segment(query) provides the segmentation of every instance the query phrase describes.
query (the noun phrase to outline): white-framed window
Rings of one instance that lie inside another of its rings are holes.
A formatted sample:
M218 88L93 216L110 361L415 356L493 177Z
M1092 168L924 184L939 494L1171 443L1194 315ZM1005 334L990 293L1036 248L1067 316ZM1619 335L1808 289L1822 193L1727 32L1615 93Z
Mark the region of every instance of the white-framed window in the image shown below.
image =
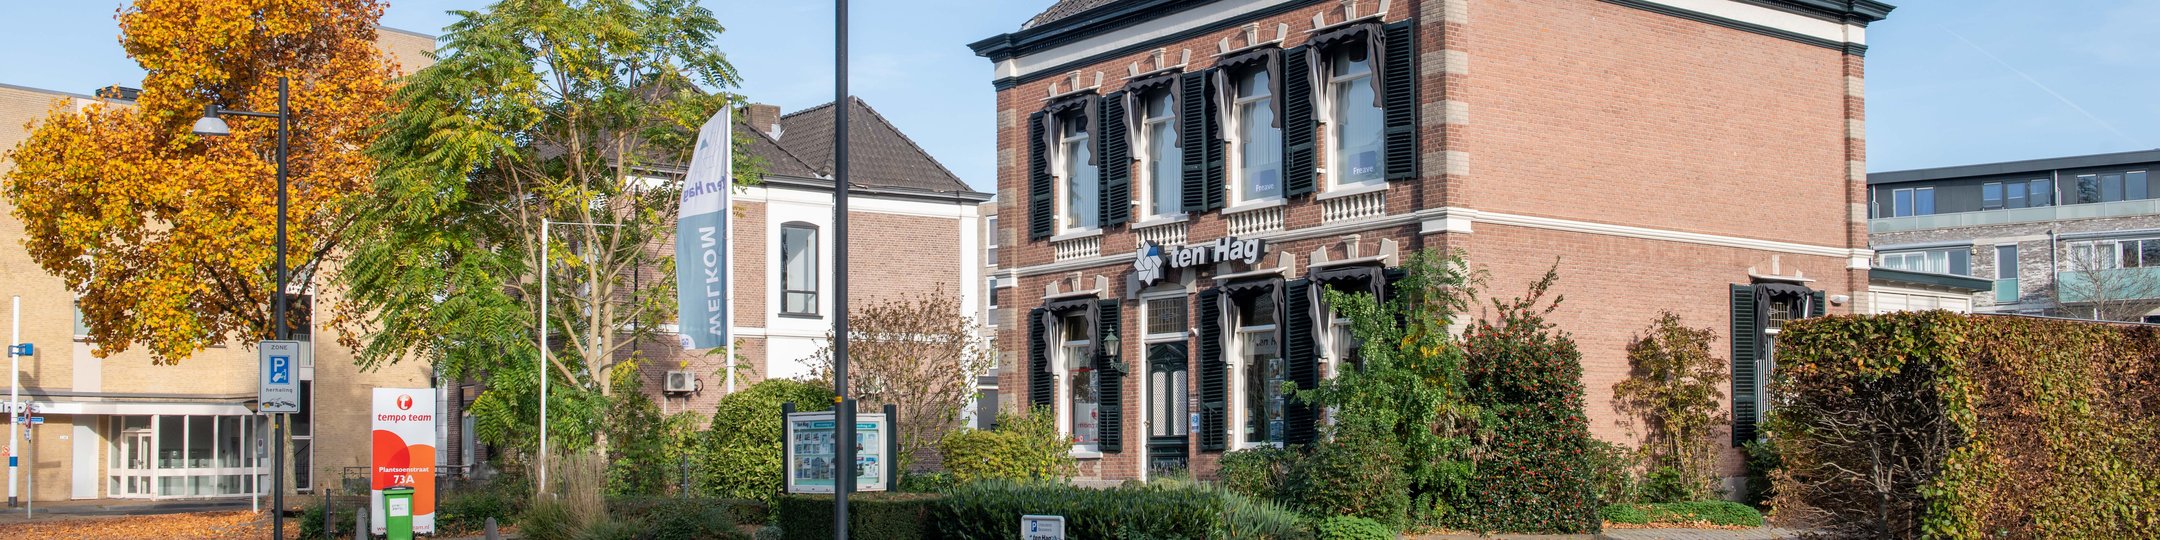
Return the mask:
M1178 118L1172 90L1165 88L1146 93L1142 100L1144 108L1141 133L1140 172L1143 189L1139 190L1142 198L1143 221L1175 217L1183 214L1182 199L1182 151L1179 147Z
M1906 188L1893 190L1892 205L1889 217L1903 217L1934 214L1934 188L1930 187Z
M780 314L787 315L815 316L818 312L819 302L818 230L816 226L801 222L790 222L782 225L780 236L780 279L781 293Z
M1279 199L1283 196L1283 149L1281 129L1276 124L1274 116L1271 73L1266 68L1253 68L1239 73L1233 78L1234 96L1231 113L1233 120L1228 145L1234 155L1229 157L1231 183L1230 187L1231 205Z
M1327 141L1327 175L1332 188L1354 187L1378 184L1385 182L1385 173L1382 166L1385 128L1383 111L1376 103L1376 82L1367 48L1362 43L1336 47L1330 53L1331 59L1326 87L1327 120L1325 133Z
M985 326L992 328L997 327L1001 319L1000 315L1001 293L1000 281L995 277L987 278L985 294L986 301Z
M2064 262L2065 270L2071 272L2128 268L2160 267L2160 238L2128 238L2070 242L2070 258Z
M985 218L985 233L984 242L985 248L984 257L985 265L994 267L999 265L999 252L1001 233L998 227L999 221L997 216L992 215Z
M1059 233L1095 230L1099 225L1099 169L1093 162L1093 146L1087 118L1082 112L1071 112L1059 122L1058 151L1058 181Z
M1276 306L1272 295L1261 294L1237 303L1230 350L1235 354L1231 367L1232 394L1234 401L1230 422L1233 432L1232 439L1239 448L1282 445L1284 440L1284 416L1286 401L1282 388L1286 377L1277 328Z
M1900 251L1889 251L1878 254L1878 267L1888 269L1954 275L1970 275L1970 248L1966 247Z
M1074 454L1089 454L1099 452L1099 387L1095 366L1090 353L1092 342L1088 320L1085 311L1077 311L1061 317L1057 326L1059 389L1059 400L1066 405L1061 411L1059 423L1062 432L1070 436Z

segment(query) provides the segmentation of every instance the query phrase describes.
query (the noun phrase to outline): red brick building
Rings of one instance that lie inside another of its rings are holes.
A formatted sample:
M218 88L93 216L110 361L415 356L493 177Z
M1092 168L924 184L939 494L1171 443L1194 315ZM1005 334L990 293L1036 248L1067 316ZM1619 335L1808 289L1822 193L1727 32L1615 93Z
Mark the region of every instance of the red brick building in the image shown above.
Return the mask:
M1610 441L1634 440L1610 406L1611 386L1626 375L1625 344L1663 309L1677 312L1691 325L1716 327L1734 361L1734 442L1750 438L1779 320L1857 310L1868 280L1862 88L1865 27L1893 8L1870 0L1062 0L1015 31L970 45L996 65L1002 282L1017 284L1000 299L1001 386L1006 406L1051 405L1086 479L1120 480L1185 469L1207 478L1222 451L1311 440L1318 414L1280 396L1281 380L1310 386L1356 352L1319 297L1321 287L1385 292L1390 271L1415 249L1459 250L1490 275L1487 296L1513 296L1557 261L1565 303L1554 319L1582 348L1592 432Z

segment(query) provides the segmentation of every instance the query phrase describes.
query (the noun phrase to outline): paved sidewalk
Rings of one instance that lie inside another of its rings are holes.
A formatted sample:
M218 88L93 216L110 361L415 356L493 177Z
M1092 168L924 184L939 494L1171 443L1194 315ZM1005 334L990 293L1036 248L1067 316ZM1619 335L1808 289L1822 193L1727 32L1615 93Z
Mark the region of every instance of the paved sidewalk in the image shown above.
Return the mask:
M251 508L248 498L237 499L148 501L144 500L115 500L111 499L51 502L38 502L32 508L34 518L26 518L24 508L0 508L0 523L19 523L28 519L43 520L60 518L81 517L172 514L206 512L245 511ZM268 507L268 498L263 501L263 506Z

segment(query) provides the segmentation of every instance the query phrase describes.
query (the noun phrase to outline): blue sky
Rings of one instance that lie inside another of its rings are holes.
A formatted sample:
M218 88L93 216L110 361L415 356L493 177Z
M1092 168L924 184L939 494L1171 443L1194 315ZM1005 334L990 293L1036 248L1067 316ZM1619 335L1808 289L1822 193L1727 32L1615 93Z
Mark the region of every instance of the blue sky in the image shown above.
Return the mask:
M2152 148L2160 147L2160 11L2160 0L1892 0L1900 8L1868 30L1867 66L1869 169L1879 171ZM854 2L852 89L978 190L994 189L994 101L988 61L973 55L964 44L1015 28L1051 0L876 0ZM789 111L832 101L832 8L829 2L782 0L704 0L728 28L717 44L746 77L740 92ZM0 6L0 19L12 29L0 35L0 83L78 92L140 80L141 72L118 48L112 0L59 2L10 1ZM393 1L384 25L433 34L453 19L443 11L484 7L486 0Z

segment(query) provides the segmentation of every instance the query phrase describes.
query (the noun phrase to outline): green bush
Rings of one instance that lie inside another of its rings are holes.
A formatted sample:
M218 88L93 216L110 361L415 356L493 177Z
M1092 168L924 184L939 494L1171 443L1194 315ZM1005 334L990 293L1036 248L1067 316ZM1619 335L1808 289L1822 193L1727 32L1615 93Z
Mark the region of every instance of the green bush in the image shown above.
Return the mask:
M1641 489L1642 502L1659 503L1672 503L1699 499L1707 494L1698 492L1694 482L1682 471L1673 467L1658 467L1647 475Z
M929 539L936 531L931 524L933 509L945 497L936 494L914 493L864 492L849 495L849 531L851 537L899 540ZM829 495L809 495L791 494L780 497L777 507L781 536L786 539L803 540L829 539L834 537L834 498ZM1019 521L1016 514L1011 520Z
M1767 509L1769 500L1775 496L1775 487L1771 479L1782 467L1777 453L1772 443L1766 440L1749 441L1743 445L1746 472L1745 483L1745 493L1740 497L1746 504L1761 509Z
M582 540L585 526L568 505L558 500L542 498L532 502L518 518L517 523L521 538L532 540Z
M936 444L943 463L954 482L962 484L992 479L1005 480L1062 479L1070 476L1074 465L1068 455L1071 445L1069 439L1057 431L1054 414L1046 408L1038 407L1029 415L1000 414L994 430L961 429L948 434Z
M757 383L744 390L721 398L715 409L710 427L702 436L698 450L697 486L701 494L720 497L772 501L782 488L783 470L781 404L792 401L800 412L829 411L834 400L831 390L819 384L792 380L776 379Z
M2160 538L2160 461L2152 442L2160 439L2160 328L2057 320L1959 315L1939 311L1858 317L1837 316L1794 321L1777 338L1778 368L1768 396L1777 403L1765 425L1779 456L1774 508L1820 510L1831 524L1875 537Z
M1590 475L1601 504L1636 502L1639 495L1639 488L1632 472L1635 462L1633 452L1620 445L1595 439L1590 442L1591 449L1586 456Z
M644 527L642 523L609 519L604 519L586 526L578 536L579 540L635 540L639 538L639 533Z
M685 412L665 416L651 398L641 391L642 375L632 370L615 377L617 386L605 412L608 418L604 430L610 444L607 466L607 493L613 495L660 495L674 493L681 484L685 462L695 453L693 449L699 442L699 434L694 428L697 418L693 413Z
M1325 516L1344 515L1368 518L1393 527L1404 526L1410 501L1409 483L1404 471L1402 454L1397 442L1374 423L1351 418L1331 428L1334 436L1314 444L1310 454L1292 464L1285 485L1283 499L1309 514Z
M1267 446L1224 453L1220 459L1217 474L1218 482L1231 491L1263 500L1281 500L1278 496L1284 485L1290 465L1297 461L1298 456L1295 450Z
M1636 505L1631 503L1615 503L1602 506L1599 511L1599 516L1603 521L1611 523L1634 524L1648 524L1650 520L1649 515Z
M1109 489L1091 489L1056 483L1019 483L990 480L958 486L937 506L936 523L945 538L960 540L1002 540L1020 537L1018 516L1030 514L1063 515L1066 519L1066 534L1072 538L1198 539L1203 538L1288 539L1308 537L1298 514L1276 505L1253 500L1217 487L1179 482L1131 484Z
M1369 519L1352 516L1332 516L1317 522L1316 531L1318 540L1394 540L1395 532L1385 525Z
M304 506L297 524L299 538L306 540L316 540L337 537L349 534L349 529L355 521L355 516L359 508L339 508L332 518L331 531L326 533L323 529L324 521L324 508L318 499Z
M747 537L737 529L738 523L729 503L722 501L718 504L691 499L682 499L658 506L656 511L642 518L648 540L702 540L743 539Z
M1447 520L1453 527L1467 530L1579 534L1601 530L1590 456L1594 451L1585 416L1580 353L1569 335L1557 329L1544 317L1559 307L1560 300L1540 306L1557 279L1557 270L1549 270L1524 296L1512 301L1493 301L1493 316L1476 322L1463 336L1469 401L1483 412L1479 418L1481 459L1477 461L1469 490L1452 503L1453 514Z
M440 497L437 502L436 527L439 532L451 534L472 534L483 530L487 518L493 518L501 525L506 525L521 512L523 503L531 498L527 486L521 482L497 481L486 485L457 490Z
M950 473L940 471L936 472L906 472L902 473L894 491L907 492L933 493L941 492L954 486L956 482Z

